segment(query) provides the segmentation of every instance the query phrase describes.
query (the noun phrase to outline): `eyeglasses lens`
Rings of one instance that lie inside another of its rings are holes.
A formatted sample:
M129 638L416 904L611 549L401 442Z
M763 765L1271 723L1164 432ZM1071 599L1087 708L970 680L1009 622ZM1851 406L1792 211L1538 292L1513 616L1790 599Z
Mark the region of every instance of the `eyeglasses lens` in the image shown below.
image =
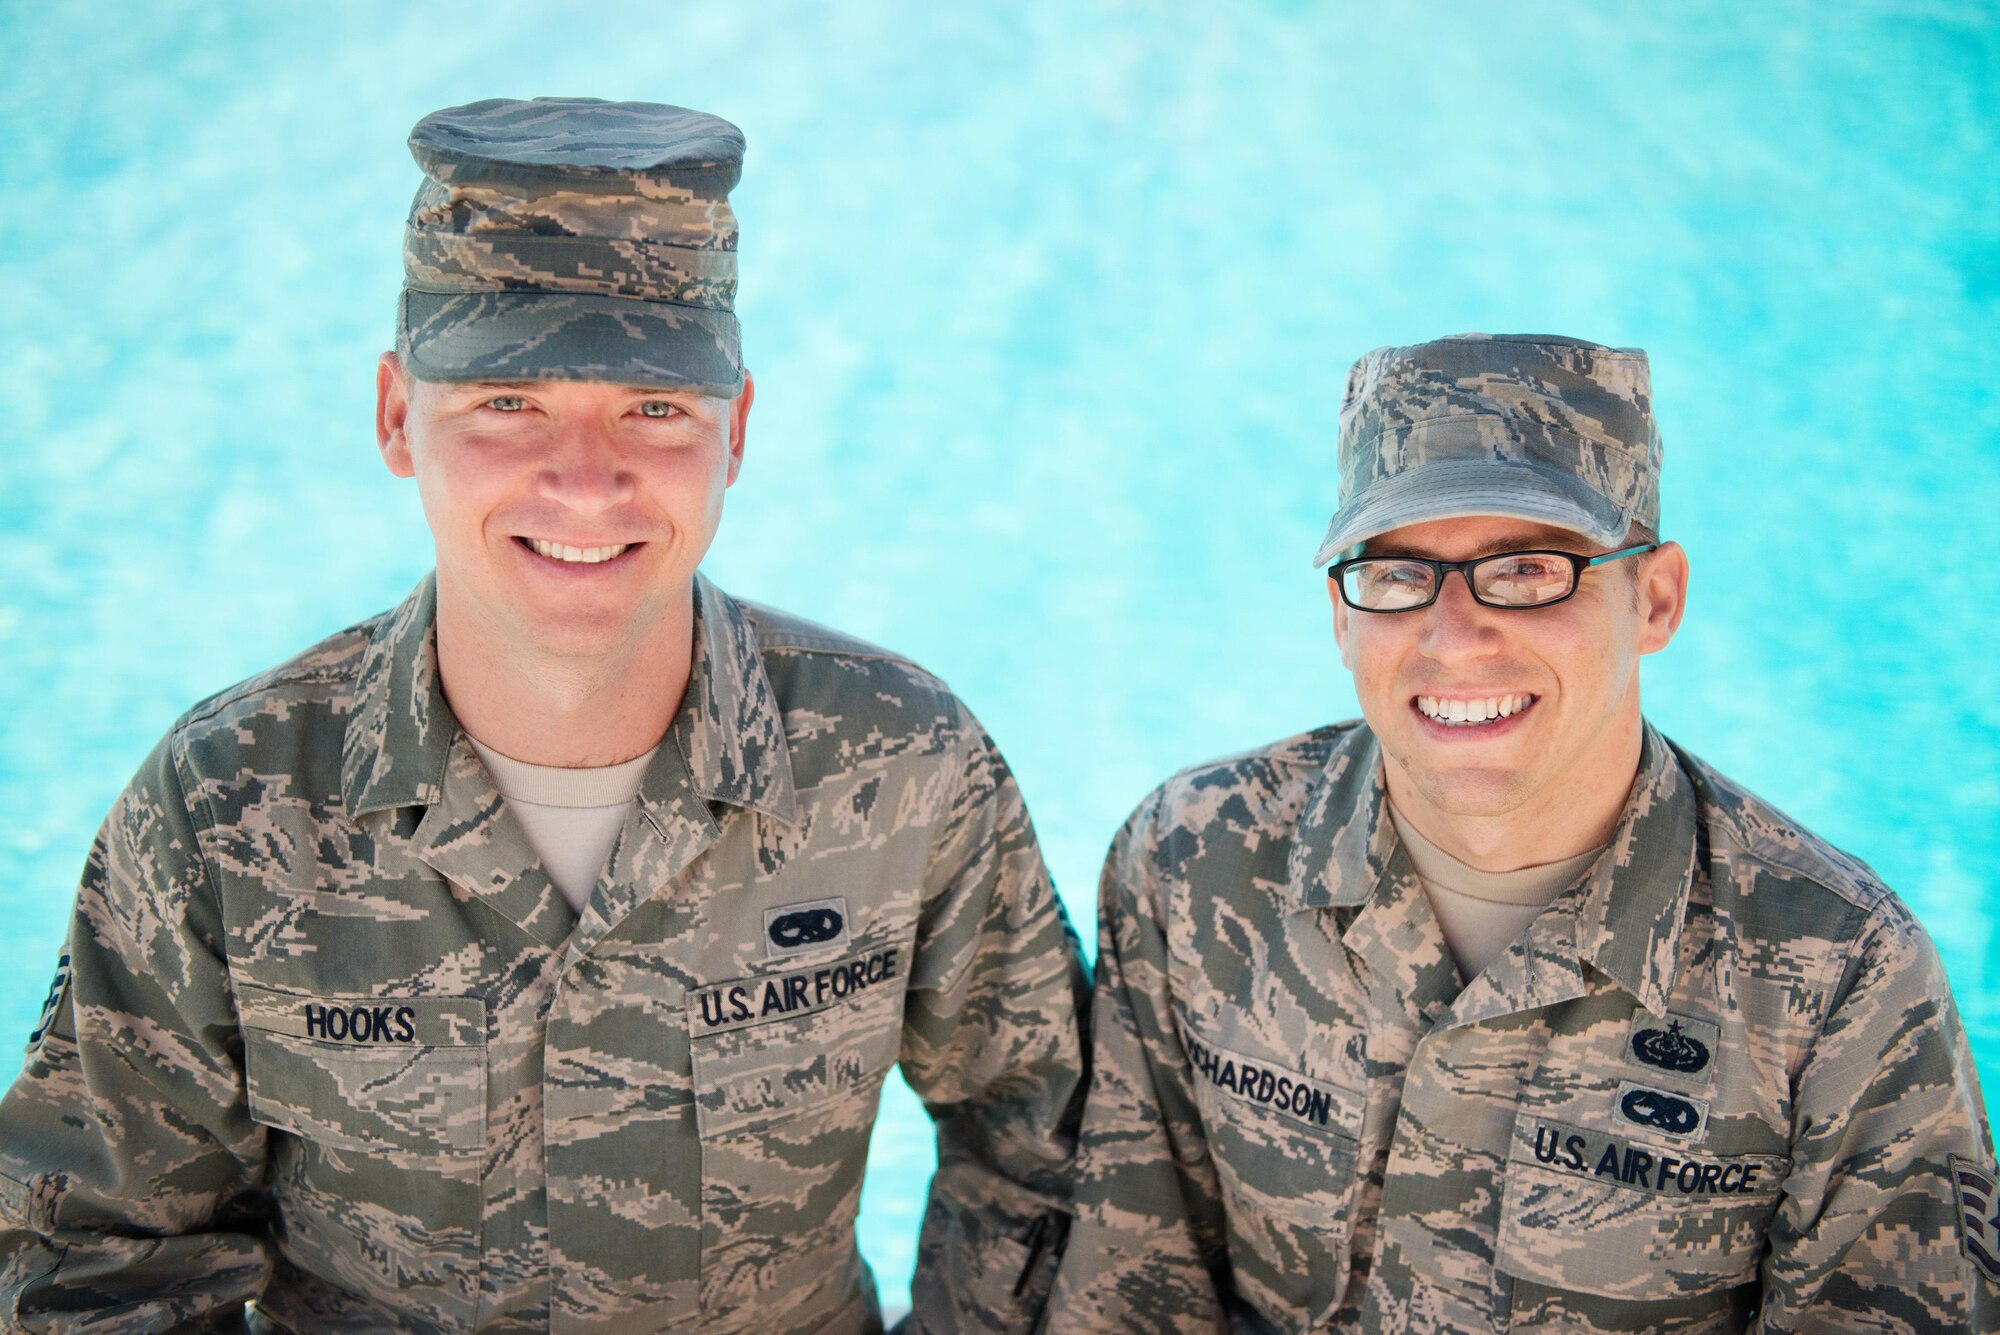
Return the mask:
M1369 610L1392 611L1419 606L1430 599L1435 573L1430 567L1416 562L1391 559L1363 560L1348 567L1343 573L1344 593L1350 604Z
M1472 568L1473 583L1480 597L1488 602L1511 607L1533 606L1562 599L1571 592L1575 576L1574 566L1563 557L1541 553L1515 553L1502 555L1480 563Z

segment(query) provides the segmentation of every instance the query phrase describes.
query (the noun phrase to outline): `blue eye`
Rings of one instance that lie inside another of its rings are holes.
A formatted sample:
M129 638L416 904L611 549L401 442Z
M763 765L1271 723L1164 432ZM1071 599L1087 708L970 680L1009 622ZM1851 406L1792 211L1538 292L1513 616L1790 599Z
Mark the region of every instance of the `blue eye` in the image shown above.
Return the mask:
M526 406L525 400L521 396L503 395L489 400L485 406L497 411L505 413L511 413L523 410Z
M681 410L674 404L661 400L649 400L639 403L638 410L642 416L658 419L663 419L679 414Z

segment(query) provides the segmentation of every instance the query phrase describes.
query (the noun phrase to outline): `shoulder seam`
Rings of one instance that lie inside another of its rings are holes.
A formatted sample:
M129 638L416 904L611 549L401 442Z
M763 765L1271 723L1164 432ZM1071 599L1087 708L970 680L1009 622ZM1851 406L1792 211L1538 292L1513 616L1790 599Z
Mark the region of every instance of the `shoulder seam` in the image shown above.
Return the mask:
M1842 884L1843 878L1827 874L1836 867L1815 867L1784 859L1762 849L1751 847L1739 840L1736 847L1741 857L1772 869L1790 873L1839 898L1867 917L1872 917L1894 892L1872 877L1872 871L1867 875L1850 875L1854 884ZM1855 860L1857 872L1865 865Z
M242 683L219 692L207 700L192 707L177 720L171 731L177 738L188 728L207 721L231 706L273 692L299 687L350 684L355 680L356 672L311 672L287 676L254 684Z
M188 815L190 832L194 838L196 860L200 867L204 883L211 897L219 935L216 945L222 956L225 973L233 980L233 972L229 969L227 933L228 922L221 892L221 883L204 842L204 829L196 823L184 770L186 766L184 739L177 729L170 739L168 750L169 765L182 809ZM196 799L201 804L201 817L211 835L217 827L215 815L205 794Z
M845 657L895 662L932 676L907 656L892 651L841 638L779 631L769 633L759 629L757 636L759 650L824 653Z
M1874 905L1865 907L1843 897L1851 909L1849 921L1858 920L1858 925L1841 950L1829 951L1812 992L1813 1003L1818 1013L1814 1019L1811 1042L1802 1048L1797 1067L1790 1075L1794 1085L1824 1037L1824 1027L1832 1012L1833 991L1838 987L1849 962L1854 959L1873 928L1883 916L1886 898L1879 898Z

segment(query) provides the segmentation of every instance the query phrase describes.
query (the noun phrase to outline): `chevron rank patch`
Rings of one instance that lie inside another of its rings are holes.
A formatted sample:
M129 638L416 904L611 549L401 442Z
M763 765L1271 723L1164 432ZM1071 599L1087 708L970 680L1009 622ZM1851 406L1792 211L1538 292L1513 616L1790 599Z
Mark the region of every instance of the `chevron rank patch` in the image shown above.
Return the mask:
M57 971L39 1018L28 1040L28 1047L31 1051L38 1047L58 1013L71 978L71 956L67 953L60 955Z
M2000 1282L2000 1183L1971 1161L1952 1154L1949 1161L1958 1208L1956 1217L1961 1250L1991 1280Z

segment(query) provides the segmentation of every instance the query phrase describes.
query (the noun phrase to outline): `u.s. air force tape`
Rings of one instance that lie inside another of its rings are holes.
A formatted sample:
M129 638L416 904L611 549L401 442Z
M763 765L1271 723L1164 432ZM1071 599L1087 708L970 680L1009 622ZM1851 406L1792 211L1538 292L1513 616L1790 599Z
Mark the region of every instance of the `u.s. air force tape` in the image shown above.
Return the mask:
M1569 1124L1537 1119L1532 1124L1532 1140L1524 1145L1518 1141L1512 1157L1516 1162L1530 1162L1565 1176L1637 1188L1656 1195L1688 1197L1759 1196L1777 1191L1788 1161L1772 1154L1714 1155L1695 1153L1670 1153L1634 1143L1616 1135Z
M715 1033L772 1020L808 1015L838 1003L858 993L897 979L902 961L898 948L890 947L813 967L707 985L690 994L691 1029L697 1034Z

